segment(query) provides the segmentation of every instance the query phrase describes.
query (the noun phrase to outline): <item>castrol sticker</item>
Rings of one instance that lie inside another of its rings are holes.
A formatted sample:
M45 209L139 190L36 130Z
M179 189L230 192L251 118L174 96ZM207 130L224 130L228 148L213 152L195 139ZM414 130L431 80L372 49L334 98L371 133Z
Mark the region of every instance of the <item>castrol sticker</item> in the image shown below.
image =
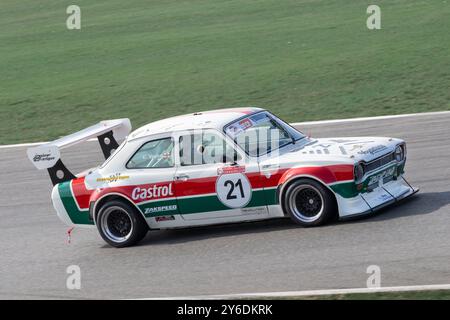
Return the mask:
M172 183L170 183L166 185L158 185L154 184L147 188L137 187L133 189L131 196L132 199L136 201L137 200L151 200L155 199L168 197L173 196L172 185Z

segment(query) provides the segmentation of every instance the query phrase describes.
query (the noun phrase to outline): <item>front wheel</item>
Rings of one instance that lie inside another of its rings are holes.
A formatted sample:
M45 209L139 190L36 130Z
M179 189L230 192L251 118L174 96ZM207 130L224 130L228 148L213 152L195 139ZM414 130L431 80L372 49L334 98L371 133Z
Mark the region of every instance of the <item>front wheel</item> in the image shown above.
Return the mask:
M290 185L288 187L283 198L283 205L286 212L294 222L300 225L308 227L311 226L317 226L325 223L335 215L336 211L335 199L331 192L321 184L313 180L307 179L300 179L295 181Z
M124 202L120 201L111 201L104 204L100 209L96 220L97 228L102 238L110 245L118 248L123 247L132 246L144 238L148 230L148 227L145 221L135 208Z

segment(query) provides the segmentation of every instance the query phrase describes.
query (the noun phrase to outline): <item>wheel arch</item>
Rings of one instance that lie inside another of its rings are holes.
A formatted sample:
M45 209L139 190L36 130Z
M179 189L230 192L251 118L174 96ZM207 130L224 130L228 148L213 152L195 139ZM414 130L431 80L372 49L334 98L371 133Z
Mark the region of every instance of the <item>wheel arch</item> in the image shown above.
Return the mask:
M110 192L112 193L107 193L103 195L94 201L93 200L93 205L90 206L90 215L92 216L95 226L96 224L96 220L98 212L102 205L108 201L117 200L123 201L128 204L135 208L140 214L144 220L146 222L146 218L143 213L139 208L130 198L123 194L114 192Z

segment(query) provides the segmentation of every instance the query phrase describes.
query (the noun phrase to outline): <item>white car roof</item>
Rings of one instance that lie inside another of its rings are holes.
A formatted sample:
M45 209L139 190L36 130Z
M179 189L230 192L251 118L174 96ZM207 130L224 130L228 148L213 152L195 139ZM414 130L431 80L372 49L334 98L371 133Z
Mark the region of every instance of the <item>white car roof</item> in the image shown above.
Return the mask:
M237 108L219 109L182 115L168 118L150 123L141 127L129 134L128 141L129 141L156 134L175 131L208 128L216 129L221 131L225 125L241 117L260 111L264 110L264 109L253 107L248 107L246 108Z

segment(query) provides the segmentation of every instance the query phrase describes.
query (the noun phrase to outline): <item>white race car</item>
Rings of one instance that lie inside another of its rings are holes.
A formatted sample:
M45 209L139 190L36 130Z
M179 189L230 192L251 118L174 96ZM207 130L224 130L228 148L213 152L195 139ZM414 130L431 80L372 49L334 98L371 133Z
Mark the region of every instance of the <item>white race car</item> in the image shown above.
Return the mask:
M96 125L49 143L28 149L28 157L38 169L47 169L53 183L52 202L60 219L69 226L96 226L103 239L112 246L123 247L132 245L143 239L149 229L164 229L289 217L301 226L318 226L335 217L345 218L368 214L418 192L403 177L406 158L406 143L402 140L393 138L355 137L316 139L308 137L267 111L259 108L235 108L203 112L169 118L148 124L131 133L130 121L126 119L103 121ZM107 160L101 165L77 175L72 174L61 161L60 149L96 137Z

